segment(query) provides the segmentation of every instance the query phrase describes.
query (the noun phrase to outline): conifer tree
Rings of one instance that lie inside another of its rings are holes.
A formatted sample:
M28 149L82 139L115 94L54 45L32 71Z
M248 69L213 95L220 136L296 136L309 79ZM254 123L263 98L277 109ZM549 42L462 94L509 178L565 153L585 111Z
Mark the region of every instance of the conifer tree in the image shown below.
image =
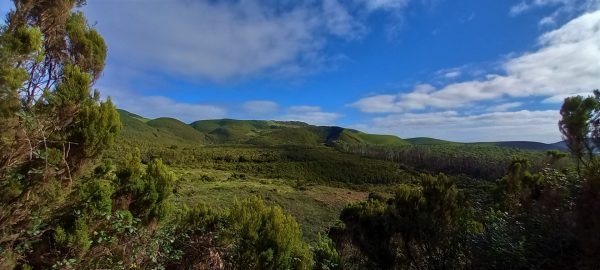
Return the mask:
M0 268L10 268L10 264L20 260L19 252L27 252L47 232L51 219L64 204L78 178L109 147L120 129L120 119L110 99L102 101L98 92L91 89L103 70L107 49L103 39L87 22L83 14L72 10L84 4L84 0L13 0L15 9L8 14L6 22L0 29L0 195Z
M578 96L566 98L561 109L562 118L559 123L560 130L572 154L576 159L578 167L578 173L582 182L582 190L577 203L577 227L578 235L583 254L582 263L584 269L600 269L600 259L597 255L600 248L600 205L600 159L597 152L600 147L600 91L595 90L593 96L586 97Z

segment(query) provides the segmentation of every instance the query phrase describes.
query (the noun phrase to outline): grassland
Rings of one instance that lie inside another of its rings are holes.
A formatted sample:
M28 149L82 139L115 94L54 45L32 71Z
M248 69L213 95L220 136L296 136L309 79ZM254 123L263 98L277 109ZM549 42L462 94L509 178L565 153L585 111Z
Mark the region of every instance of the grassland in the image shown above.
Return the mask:
M204 169L178 168L174 170L178 177L175 196L175 204L180 206L185 205L192 207L197 204L202 203L221 209L231 206L234 200L252 196L260 196L269 202L283 207L288 213L292 214L301 225L305 239L309 241L315 241L319 233L325 233L328 228L336 223L340 212L345 205L352 202L365 200L368 193L345 188L313 184L297 185L287 179L277 179L263 178L229 171Z
M514 154L524 155L535 161L541 158L541 154L499 147L494 144L465 144L428 138L419 138L404 140L395 136L370 134L355 130L338 127L314 126L299 122L239 120L226 119L197 121L189 124L170 118L149 119L124 111L119 111L124 128L118 143L110 152L109 157L118 160L122 154L140 148L145 163L154 158L160 158L173 169L178 178L174 195L175 204L179 207L203 204L222 209L229 207L235 200L250 196L259 196L271 203L280 205L300 223L306 240L314 241L319 233L325 233L327 229L338 221L339 213L348 203L365 200L370 191L390 194L399 183L412 183L419 179L418 172L438 173L443 172L455 175L467 174L456 178L460 187L466 189L471 202L476 205L484 204L490 199L485 196L490 182L475 180L480 175L504 176L506 165ZM470 170L471 163L474 171Z

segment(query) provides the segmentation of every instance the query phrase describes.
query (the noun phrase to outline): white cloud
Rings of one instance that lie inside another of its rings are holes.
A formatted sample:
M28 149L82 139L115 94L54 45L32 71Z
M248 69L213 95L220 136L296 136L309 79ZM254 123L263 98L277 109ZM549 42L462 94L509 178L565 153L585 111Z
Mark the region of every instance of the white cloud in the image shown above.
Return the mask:
M271 114L277 112L279 108L279 106L276 102L263 100L257 100L255 101L248 101L242 104L242 108L243 110L251 115L260 115Z
M545 142L555 142L561 140L557 125L559 116L558 111L551 110L547 111L534 111L522 110L514 112L496 112L473 115L464 115L454 111L450 111L423 113L414 113L394 114L382 117L377 117L368 122L355 126L358 128L377 133L392 133L404 138L419 137L424 136L464 142L485 141L498 141L529 140Z
M522 13L529 9L530 9L530 5L526 3L528 2L523 1L511 7L509 14L514 16Z
M158 69L177 75L214 80L221 80L249 76L270 69L304 60L303 56L320 47L320 41L315 32L319 23L309 8L298 7L285 12L278 13L274 11L277 7L262 4L258 1L245 1L221 3L209 1L174 1L158 0L154 1L90 1L86 9L90 21L98 20L97 26L110 45L109 52L124 63L136 65L144 69Z
M322 0L323 16L327 29L333 34L337 36L349 39L354 39L359 38L366 33L366 27L355 18L353 16L345 6L336 0Z
M544 7L557 7L559 8L558 12L573 12L582 11L579 9L592 9L597 7L599 1L595 0L524 0L511 7L509 14L514 16L519 15L532 9Z
M457 77L461 75L461 72L459 71L451 71L444 74L444 76L445 78L452 79Z
M367 9L372 11L375 10L387 10L404 8L408 3L408 0L359 0L359 2L363 2L363 3L367 8Z
M364 98L350 105L364 112L400 112L404 111L431 108L451 109L468 107L480 101L493 100L508 97L526 97L535 96L544 97L579 93L597 88L600 84L600 11L584 14L564 25L560 28L543 34L539 39L540 48L536 51L510 58L503 63L502 68L505 74L488 74L485 79L466 81L449 84L439 89L422 91L423 85L417 87L408 93L401 93L394 95L377 95Z
M279 120L294 121L299 121L304 122L315 125L334 125L337 119L342 118L340 117L344 116L338 113L328 112L323 112L320 107L316 106L293 106L288 108L285 114L278 118Z
M546 26L554 26L558 20L562 18L571 18L576 15L586 11L593 11L600 8L600 0L524 0L511 7L509 15L513 16L517 16L534 9L543 8L554 8L551 14L544 17L540 20L539 25L543 27Z
M586 97L592 95L592 92L590 91L586 92L584 92L572 94L557 95L549 97L543 100L542 99L542 103L553 104L559 104L563 103L565 98L573 96L577 96L577 95Z
M340 56L323 52L329 36L335 36L350 40L363 37L367 30L365 23L369 14L359 11L367 9L395 10L405 5L406 0L374 0L355 2L332 0L272 1L250 0L238 1L182 0L123 1L90 1L84 8L89 19L107 40L109 47L109 57L120 65L128 65L138 69L163 72L170 76L176 76L194 80L201 79L220 82L265 75L303 75L335 65Z
M510 103L505 103L492 106L488 107L486 110L490 112L502 112L517 108L522 106L524 104L520 102L508 102Z
M131 91L125 89L103 88L103 96L110 96L117 107L149 118L168 117L175 118L188 123L194 121L202 119L207 119L224 118L227 114L227 109L216 105L179 102L163 96L143 96Z

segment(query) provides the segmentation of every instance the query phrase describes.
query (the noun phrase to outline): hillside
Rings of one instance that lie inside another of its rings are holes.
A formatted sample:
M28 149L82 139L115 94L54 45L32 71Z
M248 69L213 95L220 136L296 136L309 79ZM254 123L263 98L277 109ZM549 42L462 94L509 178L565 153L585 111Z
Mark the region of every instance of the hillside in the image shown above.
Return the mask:
M405 146L409 145L432 146L468 145L491 146L528 150L542 151L553 150L567 150L563 142L552 144L528 141L514 141L461 143L426 137L404 139L391 135L368 134L357 130L333 126L316 126L296 121L250 120L220 119L212 120L200 120L187 124L172 118L159 118L151 120L139 115L128 112L124 110L119 110L123 127L123 136L145 143L164 144L214 144L243 144L268 146L285 145L302 145L311 146L332 145L336 143L355 144L379 146Z
M556 144L549 144L537 142L527 141L503 141L499 142L485 142L471 143L477 145L490 145L502 147L519 149L530 150L544 151L553 150L557 150L566 151L566 148Z
M206 135L209 140L213 143L244 143L251 139L273 131L281 129L303 127L309 125L301 122L285 121L255 120L245 120L223 119L219 119L217 120L201 120L193 122L189 125L197 131Z
M172 119L164 119L150 120L135 114L130 113L124 110L118 110L123 128L121 133L119 136L132 143L139 144L159 144L168 145L179 144L200 143L200 140L191 140L192 138L197 139L201 138L203 135L199 133L195 134L189 134L187 129L181 126L179 121ZM183 125L187 127L184 123Z
M172 118L158 118L146 122L146 124L159 130L170 134L174 136L182 139L186 141L195 142L205 142L205 135L199 132L192 127L176 119Z
M395 136L387 135L368 134L357 130L328 126L315 126L296 121L246 120L223 119L211 120L201 120L186 124L176 119L163 117L151 120L124 110L119 110L123 127L123 136L146 143L169 144L243 144L271 146L276 145L305 145L309 146L330 145L336 142L344 142L350 144L385 145L394 146L409 145L409 143Z
M443 145L458 144L462 144L460 143L432 138L426 137L418 137L414 138L410 138L405 140L414 145Z

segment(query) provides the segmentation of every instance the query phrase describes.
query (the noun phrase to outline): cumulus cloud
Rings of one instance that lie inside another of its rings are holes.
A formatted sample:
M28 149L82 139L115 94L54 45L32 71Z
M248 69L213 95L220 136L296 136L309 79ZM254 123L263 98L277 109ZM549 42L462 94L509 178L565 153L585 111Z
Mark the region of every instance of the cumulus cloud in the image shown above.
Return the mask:
M586 97L588 96L592 96L592 92L590 91L586 91L588 92L584 92L573 94L569 94L557 95L549 97L543 100L542 99L542 103L551 104L561 104L563 103L565 98L573 96L582 96Z
M526 0L522 1L511 7L509 14L512 15L518 15L535 8L550 6L570 6L575 5L578 0Z
M367 28L364 24L367 18L360 10L393 10L405 5L406 0L362 0L358 3L335 0L311 1L277 1L273 0L219 1L154 0L150 1L91 1L84 7L89 20L93 22L110 44L109 57L120 65L127 65L150 71L160 70L168 75L197 80L201 79L219 82L268 74L296 75L310 73L335 65L340 56L323 53L328 36L335 36L350 40L363 37Z
M315 125L334 125L337 119L342 118L340 117L344 116L338 113L328 112L323 112L320 107L316 106L292 106L287 109L285 114L276 119L290 121L300 121Z
M323 0L322 2L324 23L328 30L333 34L337 36L349 39L356 39L362 37L366 32L366 27L355 18L345 6L336 0Z
M279 108L279 106L276 102L263 100L257 100L253 101L248 101L243 103L242 105L242 109L246 112L251 115L262 115L271 114L277 112Z
M312 35L319 23L306 8L295 8L277 13L268 5L261 5L259 1L220 2L206 1L174 1L159 0L155 1L90 1L86 7L89 19L98 21L97 26L111 45L110 52L123 63L137 65L143 68L157 68L175 75L220 80L236 77L248 76L268 69L302 60L302 56L319 46L319 40Z
M364 112L398 112L430 108L444 109L463 108L471 106L477 102L503 98L528 97L532 96L545 97L580 93L597 88L600 83L600 29L600 10L581 15L557 29L543 34L539 39L539 49L533 52L526 53L509 59L502 64L503 74L487 74L484 79L458 82L447 85L439 89L434 88L430 85L419 85L409 93L401 93L394 95L376 95L361 99L350 105Z
M544 17L539 21L539 25L542 27L555 25L558 20L562 18L572 18L574 15L579 14L585 11L590 11L600 9L600 0L524 0L511 7L509 15L513 16L517 16L537 8L555 8L551 14Z
M130 90L125 89L103 88L103 94L111 97L117 107L149 118L170 117L178 119L184 122L190 122L202 119L207 119L224 118L227 114L227 110L223 107L217 105L179 102L164 96L145 96Z
M557 123L560 112L554 110L538 111L521 110L513 112L495 112L472 115L461 114L455 111L449 111L422 113L413 113L393 114L382 117L377 117L366 123L357 125L356 128L362 129L377 133L390 133L406 138L423 136L441 138L457 141L473 142L478 141L487 141L536 140L546 142L555 142L560 140Z
M517 108L522 106L524 104L521 102L511 102L507 103L504 103L488 107L486 110L490 112L502 112Z
M367 9L372 11L375 10L386 10L399 9L404 7L408 4L408 0L359 0L359 2L362 2L367 8Z

